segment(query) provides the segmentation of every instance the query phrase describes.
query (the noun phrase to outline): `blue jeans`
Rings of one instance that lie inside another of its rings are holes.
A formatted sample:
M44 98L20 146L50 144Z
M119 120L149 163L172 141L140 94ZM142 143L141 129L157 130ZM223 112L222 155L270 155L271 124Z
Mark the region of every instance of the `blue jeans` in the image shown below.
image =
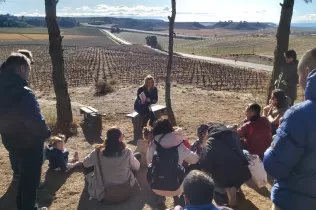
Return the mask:
M16 175L20 174L19 173L18 159L15 155L14 153L10 152L9 153L9 158L12 170L13 170L13 174Z
M14 175L19 175L20 171L19 173L19 166L17 157L15 157L15 155L11 152L9 152L9 158L12 170ZM45 148L43 151L43 162L45 162L46 158L45 152Z
M35 145L31 148L27 149L21 149L17 150L9 151L13 159L12 163L18 170L20 177L18 184L18 190L16 200L17 210L37 210L36 203L36 195L37 189L39 185L41 177L41 173L43 161L43 151L44 143L39 144Z

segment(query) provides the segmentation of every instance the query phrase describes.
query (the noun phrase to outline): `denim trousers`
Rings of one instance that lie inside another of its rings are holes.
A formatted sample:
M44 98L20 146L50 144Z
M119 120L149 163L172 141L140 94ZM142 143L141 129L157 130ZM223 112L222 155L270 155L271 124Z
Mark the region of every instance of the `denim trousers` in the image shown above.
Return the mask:
M17 208L19 210L33 210L37 209L36 202L36 195L37 189L39 185L41 177L41 173L43 161L43 151L44 143L39 143L27 149L18 149L10 151L10 156L13 157L13 161L11 163L16 171L13 172L19 172L20 178L18 184L18 188L16 200Z

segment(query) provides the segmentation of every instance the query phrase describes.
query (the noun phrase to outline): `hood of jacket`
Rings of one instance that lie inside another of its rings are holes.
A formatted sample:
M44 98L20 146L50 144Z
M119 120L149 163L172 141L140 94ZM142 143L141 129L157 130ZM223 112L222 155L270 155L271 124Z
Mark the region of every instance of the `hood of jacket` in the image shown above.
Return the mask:
M8 90L13 89L17 87L21 87L28 86L28 82L16 74L16 73L8 71L1 71L0 74L0 90Z
M62 151L58 149L57 149L52 145L48 145L46 149L46 155L47 159L49 159L53 157L60 156L62 153L62 155L66 155L70 153L66 150L68 149L65 149Z
M316 100L316 69L314 69L308 76L307 81L307 85L305 91L305 99L308 100Z
M166 135L161 134L154 137L154 140L161 144L162 147L167 149L178 145L182 143L185 139L183 135L181 133L177 132L171 132L173 133L164 134Z
M228 128L224 125L219 123L211 123L213 124L209 124L209 131L208 129L209 136L208 134L209 141L216 140L224 141L224 142L232 147L236 147L237 146L236 143L238 141L232 141L230 140L238 138L238 134L232 130Z
M1 73L0 71L0 96L1 100L0 107L2 111L5 111L9 109L12 105L12 104L16 103L16 98L20 98L19 97L24 91L23 92L24 87L27 87L28 85L27 81L23 79L15 73L6 71L2 71Z

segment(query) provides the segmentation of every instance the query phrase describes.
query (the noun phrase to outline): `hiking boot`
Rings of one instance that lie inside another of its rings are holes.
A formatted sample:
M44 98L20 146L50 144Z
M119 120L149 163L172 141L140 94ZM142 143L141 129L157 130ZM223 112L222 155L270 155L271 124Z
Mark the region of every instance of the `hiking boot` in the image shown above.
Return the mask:
M38 188L39 189L43 189L45 187L45 183L44 182L40 182Z
M234 207L237 206L237 189L236 187L232 187L230 188L226 188L225 190L227 194L228 198L228 204L230 207Z
M76 152L74 153L73 162L75 162L79 161L79 157L78 152Z
M20 179L20 174L13 174L12 182L18 182Z
M155 204L158 205L163 205L165 203L166 199L166 197L157 195L155 197Z
M184 196L183 193L180 197L176 196L173 197L174 202L174 206L185 206Z

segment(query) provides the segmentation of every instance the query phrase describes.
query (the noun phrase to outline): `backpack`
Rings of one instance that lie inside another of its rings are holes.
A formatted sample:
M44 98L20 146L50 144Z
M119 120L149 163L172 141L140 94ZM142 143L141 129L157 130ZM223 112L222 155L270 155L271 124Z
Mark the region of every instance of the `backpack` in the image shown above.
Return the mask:
M147 180L151 188L155 190L170 191L174 191L178 190L182 183L184 179L185 175L185 171L184 167L178 164L179 160L178 148L183 142L176 146L167 149L162 147L160 143L155 140L153 141L156 145L156 150L153 157L152 164L148 168L147 176ZM162 136L159 141L161 140Z

